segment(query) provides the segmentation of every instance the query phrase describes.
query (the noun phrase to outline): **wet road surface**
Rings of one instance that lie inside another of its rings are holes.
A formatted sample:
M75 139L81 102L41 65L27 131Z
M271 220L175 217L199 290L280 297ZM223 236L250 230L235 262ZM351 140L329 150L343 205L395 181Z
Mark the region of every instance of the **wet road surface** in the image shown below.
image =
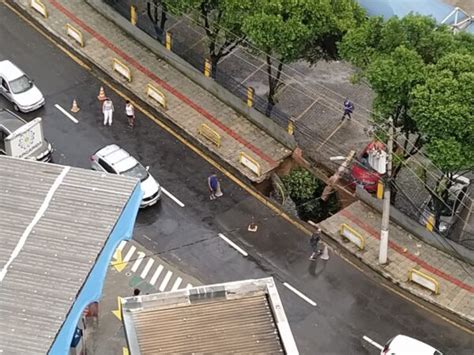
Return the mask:
M329 261L308 262L309 250L308 238L299 230L269 209L219 172L224 194L221 199L209 201L206 178L214 169L209 163L159 127L142 113L137 112L137 127L131 131L127 126L123 99L105 86L106 93L112 98L116 109L112 127L104 127L97 95L101 82L88 71L78 65L47 40L0 3L0 60L10 59L33 78L46 97L47 105L37 112L21 116L28 120L38 116L43 117L45 135L54 148L53 162L90 169L89 156L106 144L115 143L123 147L145 165L150 166L150 172L184 207L164 194L160 203L148 209L140 211L135 230L134 239L146 248L180 269L205 283L212 283L270 276L276 278L284 307L300 351L304 354L377 354L379 350L362 338L366 336L380 344L397 334L409 335L431 344L447 354L471 354L474 347L472 335L393 293L380 285L378 281L360 271L336 255L332 255ZM54 106L59 105L69 111L74 98L82 110L74 115L80 123L74 123ZM220 237L220 232L249 254L246 258ZM254 220L258 226L257 233L247 232L247 225ZM0 106L11 108L11 104L0 97Z

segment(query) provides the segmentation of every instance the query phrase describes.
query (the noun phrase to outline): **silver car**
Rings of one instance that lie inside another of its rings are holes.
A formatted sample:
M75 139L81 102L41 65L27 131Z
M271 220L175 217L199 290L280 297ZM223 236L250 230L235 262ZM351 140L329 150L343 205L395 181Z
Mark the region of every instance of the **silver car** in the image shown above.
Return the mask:
M7 60L0 61L0 92L3 96L14 104L14 109L17 111L26 112L30 112L40 108L45 104L45 98L41 92L27 75L11 62Z
M140 208L148 207L156 203L161 197L161 187L155 179L148 173L148 167L146 168L127 152L116 144L112 144L104 147L99 150L90 157L91 161L91 166L93 170L101 171L109 173L132 177L140 179L141 183L141 188L144 193Z

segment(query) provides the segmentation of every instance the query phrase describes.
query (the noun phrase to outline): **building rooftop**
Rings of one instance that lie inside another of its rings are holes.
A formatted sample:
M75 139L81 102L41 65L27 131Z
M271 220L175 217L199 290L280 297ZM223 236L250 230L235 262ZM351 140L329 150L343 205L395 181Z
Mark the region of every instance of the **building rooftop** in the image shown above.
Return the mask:
M170 353L267 353L299 354L275 285L272 278L265 279L240 281L208 286L203 286L163 293L126 298L122 307L122 312L127 340L131 355L143 354Z
M0 353L8 354L17 353L48 353L65 322L86 287L85 283L94 275L104 275L110 259L102 258L113 252L115 245L110 246L110 252L104 252L104 248L109 246L109 238L138 183L137 179L98 173L93 171L0 156L0 349ZM92 272L99 257L104 259L102 273ZM97 277L93 286L101 291L102 287L101 280ZM77 319L84 308L82 303L75 314ZM69 332L73 332L77 323L73 318ZM65 347L69 347L71 338L67 338ZM141 197L138 195L136 210ZM118 238L114 243L120 243Z

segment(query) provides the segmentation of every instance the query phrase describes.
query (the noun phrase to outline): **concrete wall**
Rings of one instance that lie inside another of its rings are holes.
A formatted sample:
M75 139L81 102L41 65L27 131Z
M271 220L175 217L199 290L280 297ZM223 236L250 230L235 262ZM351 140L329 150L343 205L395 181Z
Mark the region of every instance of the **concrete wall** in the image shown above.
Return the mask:
M390 220L424 242L451 255L456 258L461 259L473 265L474 265L474 252L457 243L434 232L430 232L423 226L416 221L408 217L391 205L390 214ZM379 212L382 213L382 201L375 198L362 188L358 187L356 189L356 195L359 199Z
M296 142L293 136L289 135L286 130L281 127L266 116L252 108L249 108L244 102L214 81L206 77L172 51L168 51L162 44L132 24L118 13L111 7L100 0L86 0L87 3L104 16L121 28L127 33L182 73L194 82L226 104L244 116L251 122L271 136L279 142L292 150L296 147Z

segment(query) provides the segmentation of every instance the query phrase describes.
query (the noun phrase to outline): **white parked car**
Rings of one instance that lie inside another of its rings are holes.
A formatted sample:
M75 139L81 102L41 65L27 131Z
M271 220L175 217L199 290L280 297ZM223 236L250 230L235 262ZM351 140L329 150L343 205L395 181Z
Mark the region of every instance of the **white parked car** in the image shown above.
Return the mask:
M155 179L148 173L148 167L146 168L127 152L116 144L112 144L104 147L99 150L90 157L92 169L109 173L132 177L140 179L141 183L141 188L144 193L140 208L148 207L156 203L161 197L161 187Z
M381 352L381 355L443 355L440 351L427 344L420 341L416 339L403 335L397 335L386 343L384 347Z
M45 104L45 98L41 92L27 75L11 62L6 60L0 62L0 93L8 100L12 102L16 111L26 112L30 112L40 108Z

